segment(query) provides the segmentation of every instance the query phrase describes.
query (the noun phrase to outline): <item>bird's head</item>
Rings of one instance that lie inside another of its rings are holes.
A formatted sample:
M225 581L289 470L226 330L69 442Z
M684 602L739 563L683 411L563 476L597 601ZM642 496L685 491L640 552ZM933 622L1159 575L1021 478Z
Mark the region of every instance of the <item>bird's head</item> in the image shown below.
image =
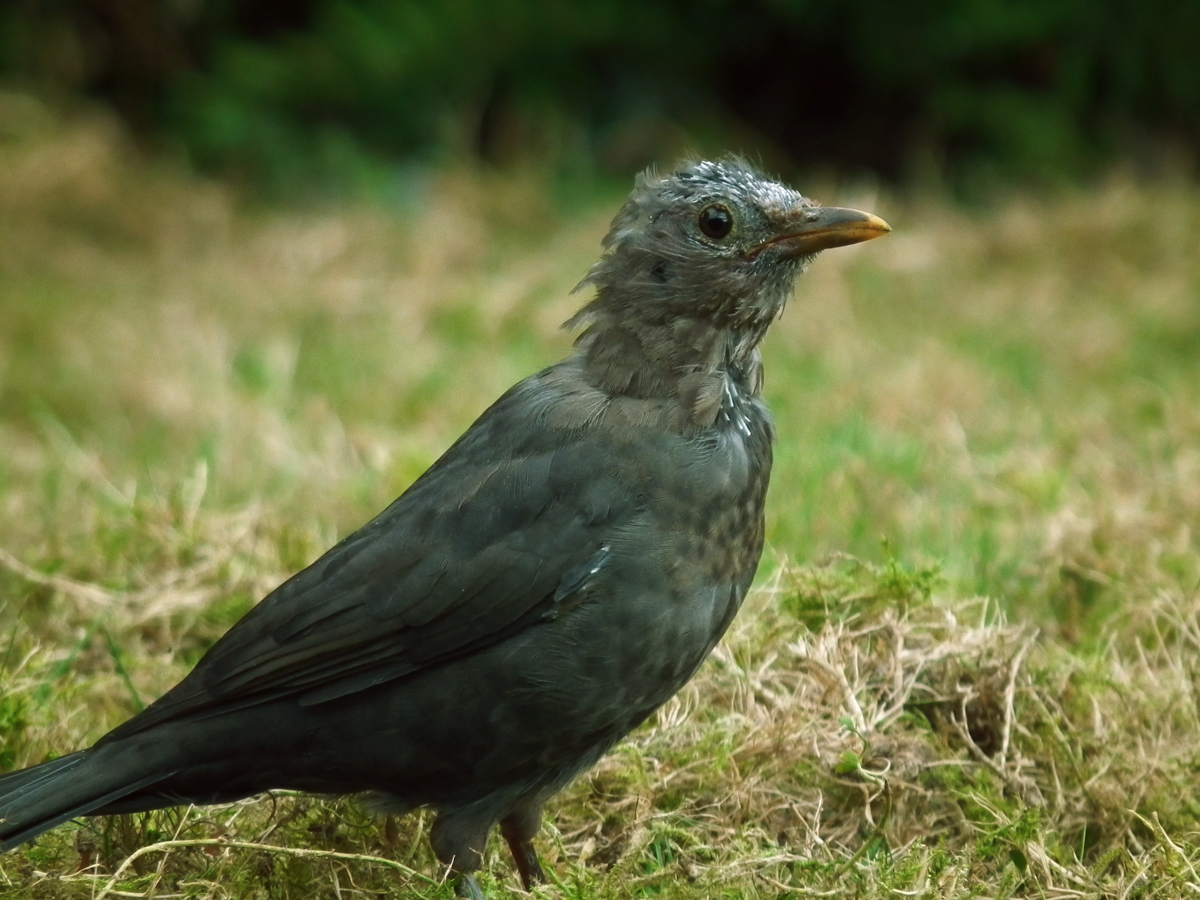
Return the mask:
M821 206L784 185L763 176L740 159L692 162L663 177L649 170L638 177L633 192L617 214L603 243L606 252L579 286L594 285L598 294L569 324L626 323L633 326L697 320L744 337L739 342L755 346L790 297L795 279L821 250L852 244L884 235L891 229L882 219L863 211Z

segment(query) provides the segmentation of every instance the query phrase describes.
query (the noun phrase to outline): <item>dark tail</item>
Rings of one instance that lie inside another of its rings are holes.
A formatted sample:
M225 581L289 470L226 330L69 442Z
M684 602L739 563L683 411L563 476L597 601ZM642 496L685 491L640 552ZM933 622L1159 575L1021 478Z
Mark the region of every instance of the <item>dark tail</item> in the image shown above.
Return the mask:
M174 773L160 771L150 774L138 765L137 754L121 753L119 744L111 744L75 753L37 766L0 776L0 852L8 850L78 816L87 815L166 778Z

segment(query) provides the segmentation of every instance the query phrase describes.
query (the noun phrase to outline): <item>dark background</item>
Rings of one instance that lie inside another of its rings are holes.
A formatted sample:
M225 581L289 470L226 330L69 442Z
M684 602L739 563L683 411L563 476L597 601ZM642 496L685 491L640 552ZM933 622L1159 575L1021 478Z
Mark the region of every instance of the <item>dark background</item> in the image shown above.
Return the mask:
M961 189L1004 183L1082 178L1120 159L1145 170L1194 159L1200 143L1200 3L1185 0L858 0L842 3L817 0L580 0L9 0L0 13L0 78L61 100L91 98L114 107L148 146L180 150L198 167L267 187L346 183L406 161L470 155L500 166L532 158L552 166L624 173L685 149L750 149L778 169L829 166L844 172L873 172L892 180L935 179Z

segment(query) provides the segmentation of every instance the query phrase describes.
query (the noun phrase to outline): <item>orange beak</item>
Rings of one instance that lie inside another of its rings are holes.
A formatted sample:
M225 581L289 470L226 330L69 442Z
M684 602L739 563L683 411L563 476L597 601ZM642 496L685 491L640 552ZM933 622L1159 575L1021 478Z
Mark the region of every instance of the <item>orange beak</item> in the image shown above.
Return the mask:
M828 249L859 243L880 237L890 232L891 228L884 220L872 214L852 209L833 207L804 207L798 209L785 226L786 233L762 243L751 252L755 255L768 247L780 248L787 257L807 255Z

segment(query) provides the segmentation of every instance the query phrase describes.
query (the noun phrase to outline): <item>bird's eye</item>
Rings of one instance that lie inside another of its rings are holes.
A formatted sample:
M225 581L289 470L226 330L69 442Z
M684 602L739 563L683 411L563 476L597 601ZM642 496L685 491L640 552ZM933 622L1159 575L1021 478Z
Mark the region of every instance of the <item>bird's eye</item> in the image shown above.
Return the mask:
M700 214L699 227L703 234L710 238L717 240L723 239L731 232L733 225L733 218L731 213L726 207L719 205L707 206Z

